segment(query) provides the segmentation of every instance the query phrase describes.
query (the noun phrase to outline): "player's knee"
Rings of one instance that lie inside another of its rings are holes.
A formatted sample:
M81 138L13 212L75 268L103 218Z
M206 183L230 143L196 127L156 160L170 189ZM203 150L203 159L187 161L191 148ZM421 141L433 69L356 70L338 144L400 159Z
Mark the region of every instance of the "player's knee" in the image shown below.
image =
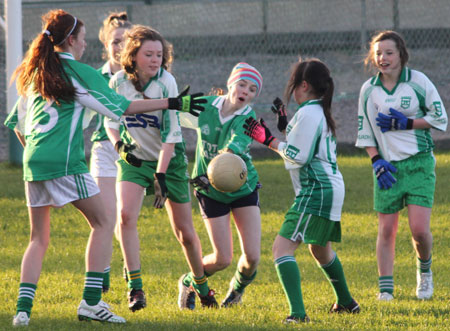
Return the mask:
M218 255L216 258L216 262L215 264L218 269L218 270L222 270L226 268L231 264L232 260L232 255Z
M133 213L125 209L124 209L120 211L120 226L123 227L128 227L136 225L136 218Z
M415 241L421 243L419 242L424 242L428 240L431 236L431 232L429 230L425 229L418 229L414 231L412 231L412 236L414 240Z
M247 265L252 267L258 265L260 260L260 256L259 252L252 252L245 254L244 258L245 258Z

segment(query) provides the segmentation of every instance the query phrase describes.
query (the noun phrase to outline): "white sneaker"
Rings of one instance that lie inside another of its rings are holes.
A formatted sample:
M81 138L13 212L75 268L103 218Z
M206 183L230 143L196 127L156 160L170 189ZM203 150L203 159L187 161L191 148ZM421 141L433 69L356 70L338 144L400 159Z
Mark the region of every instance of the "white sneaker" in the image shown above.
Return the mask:
M378 293L377 299L380 301L386 301L386 302L390 301L394 299L393 295L387 292L382 292Z
M421 273L419 269L417 272L417 282L416 295L418 299L429 299L432 297L434 289L433 284L432 274L431 269L429 273Z
M27 326L29 323L30 318L28 316L26 312L22 311L21 311L14 316L13 321L13 326Z
M86 320L87 321L93 320L97 321L113 323L124 323L127 321L121 317L116 315L110 311L109 305L107 305L104 301L100 301L97 305L93 306L88 305L85 300L82 300L79 305L77 311L78 317L80 321Z

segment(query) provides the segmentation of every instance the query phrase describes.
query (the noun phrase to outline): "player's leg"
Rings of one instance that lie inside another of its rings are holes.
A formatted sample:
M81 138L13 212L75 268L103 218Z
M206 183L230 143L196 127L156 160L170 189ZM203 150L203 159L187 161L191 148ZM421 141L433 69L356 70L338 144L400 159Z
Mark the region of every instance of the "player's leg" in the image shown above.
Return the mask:
M379 220L376 247L377 258L379 278L379 293L378 298L383 301L387 301L392 300L394 288L393 274L395 251L395 244L398 225L398 211L397 213L389 214L379 213L378 216Z
M120 228L117 224L116 201L117 203L116 194L116 177L96 177L94 179L96 183L100 190L99 194L102 200L105 207L105 216L109 222L113 222L115 224L115 228L114 233L116 238L120 243ZM110 286L110 266L112 255L105 261L105 266L103 278L103 292L105 293L109 290Z
M144 196L144 187L135 183L127 181L119 181L116 187L118 202L118 220L120 223L121 247L123 255L128 272L128 285L129 291L128 295L129 303L129 308L133 311L141 309L145 307L146 303L141 274L140 253L140 245L137 227L137 223Z
M408 205L408 212L409 224L412 235L412 243L417 255L417 283L416 294L419 299L430 299L434 291L433 286L431 267L432 259L432 250L433 238L430 229L431 208L424 207L416 205Z
M326 276L335 293L336 299L336 303L331 306L330 313L336 313L346 312L351 313L359 313L360 307L352 297L349 291L341 262L335 252L331 247L331 242L329 241L325 246L310 244L309 249L312 255Z
M294 254L300 243L300 241L288 239L278 234L275 240L272 248L274 261L279 280L282 286L289 304L290 311L289 316L285 319L284 323L291 323L306 322L310 320L306 314L302 296L300 271L297 263Z
M81 212L88 222L91 228L91 232L86 249L86 274L83 295L83 299L77 309L78 316L80 320L95 320L104 322L119 323L125 323L125 319L112 313L109 306L101 300L103 279L103 273L106 259L111 256L112 246L112 238L115 225L106 218L102 199L98 194L90 197L72 202L73 205Z
M245 289L255 278L260 258L261 234L261 219L259 206L255 205L237 208L233 208L232 211L240 243L241 253L234 276L233 277L230 282L230 287L225 299L222 303L222 307L228 307L240 303Z
M173 231L182 248L191 272L184 275L179 281L179 287L180 293L178 303L181 309L187 308L190 309L195 309L195 293L191 289L191 284L200 295L207 296L209 291L208 283L204 271L201 244L193 224L191 202L181 203L174 202L168 199L165 204Z
M17 326L22 325L28 325L38 281L40 276L43 260L49 243L50 235L50 206L42 207L28 207L30 223L30 241L22 259L20 283L18 300L17 301L16 314L12 323Z

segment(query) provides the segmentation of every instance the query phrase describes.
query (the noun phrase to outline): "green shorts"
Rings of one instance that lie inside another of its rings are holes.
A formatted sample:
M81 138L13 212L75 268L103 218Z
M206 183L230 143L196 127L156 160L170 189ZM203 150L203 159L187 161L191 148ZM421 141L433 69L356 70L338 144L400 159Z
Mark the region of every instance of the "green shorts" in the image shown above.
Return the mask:
M177 203L185 203L191 201L189 182L189 176L187 170L187 165L183 159L175 157L172 159L166 172L166 184L168 191L168 199ZM127 181L135 183L147 189L145 194L149 195L154 194L154 178L153 176L156 171L157 161L143 161L141 167L135 167L128 164L123 160L121 159L117 161L118 167L117 181Z
M396 213L406 205L411 204L431 208L433 204L436 178L435 171L435 159L432 153L421 153L404 160L390 162L397 168L397 172L393 174L397 181L390 189L382 190L377 185L376 177L374 177L374 209L378 212L388 214Z
M341 242L341 226L339 221L332 221L322 217L310 214L302 213L291 209L286 213L284 221L278 234L287 239L293 241L300 241L309 244L324 246L330 241L337 242Z

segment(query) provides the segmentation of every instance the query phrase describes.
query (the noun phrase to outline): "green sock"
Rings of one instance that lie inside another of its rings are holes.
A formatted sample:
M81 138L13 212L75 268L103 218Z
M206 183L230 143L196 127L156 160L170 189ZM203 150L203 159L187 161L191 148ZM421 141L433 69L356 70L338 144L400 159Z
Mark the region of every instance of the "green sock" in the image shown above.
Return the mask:
M103 276L103 272L91 272L87 271L85 275L85 281L83 294L83 298L87 304L92 306L97 305L101 298L102 290Z
M204 296L208 295L209 289L208 284L208 280L205 274L203 276L198 278L192 275L192 285L195 290L201 295Z
M432 260L432 258L430 254L430 258L426 260L423 260L419 258L417 258L417 267L420 271L422 273L429 273L431 268Z
M29 317L30 317L34 299L36 288L37 290L37 286L36 284L28 283L20 283L19 288L19 294L17 303L16 314L22 311L26 312L28 316Z
M142 289L143 285L142 279L141 276L141 271L142 270L138 269L133 271L128 271L128 280L129 278L128 284L128 288L131 289Z
M275 266L278 276L287 298L290 308L290 315L303 319L306 315L302 297L301 286L301 282L300 271L294 256L284 256L275 260Z
M337 255L335 253L335 257L326 265L322 265L320 266L327 278L333 288L336 298L338 304L344 306L348 305L352 302L352 298L347 286L346 279L344 273L343 268Z
M380 293L385 292L392 294L393 294L394 289L394 285L393 276L380 276L379 279L379 289Z
M103 287L109 288L110 286L110 266L109 266L104 269L103 278Z
M246 287L253 281L256 276L257 271L254 272L251 276L247 276L236 270L236 272L233 278L234 280L234 284L233 286L234 290L240 293L243 293Z

